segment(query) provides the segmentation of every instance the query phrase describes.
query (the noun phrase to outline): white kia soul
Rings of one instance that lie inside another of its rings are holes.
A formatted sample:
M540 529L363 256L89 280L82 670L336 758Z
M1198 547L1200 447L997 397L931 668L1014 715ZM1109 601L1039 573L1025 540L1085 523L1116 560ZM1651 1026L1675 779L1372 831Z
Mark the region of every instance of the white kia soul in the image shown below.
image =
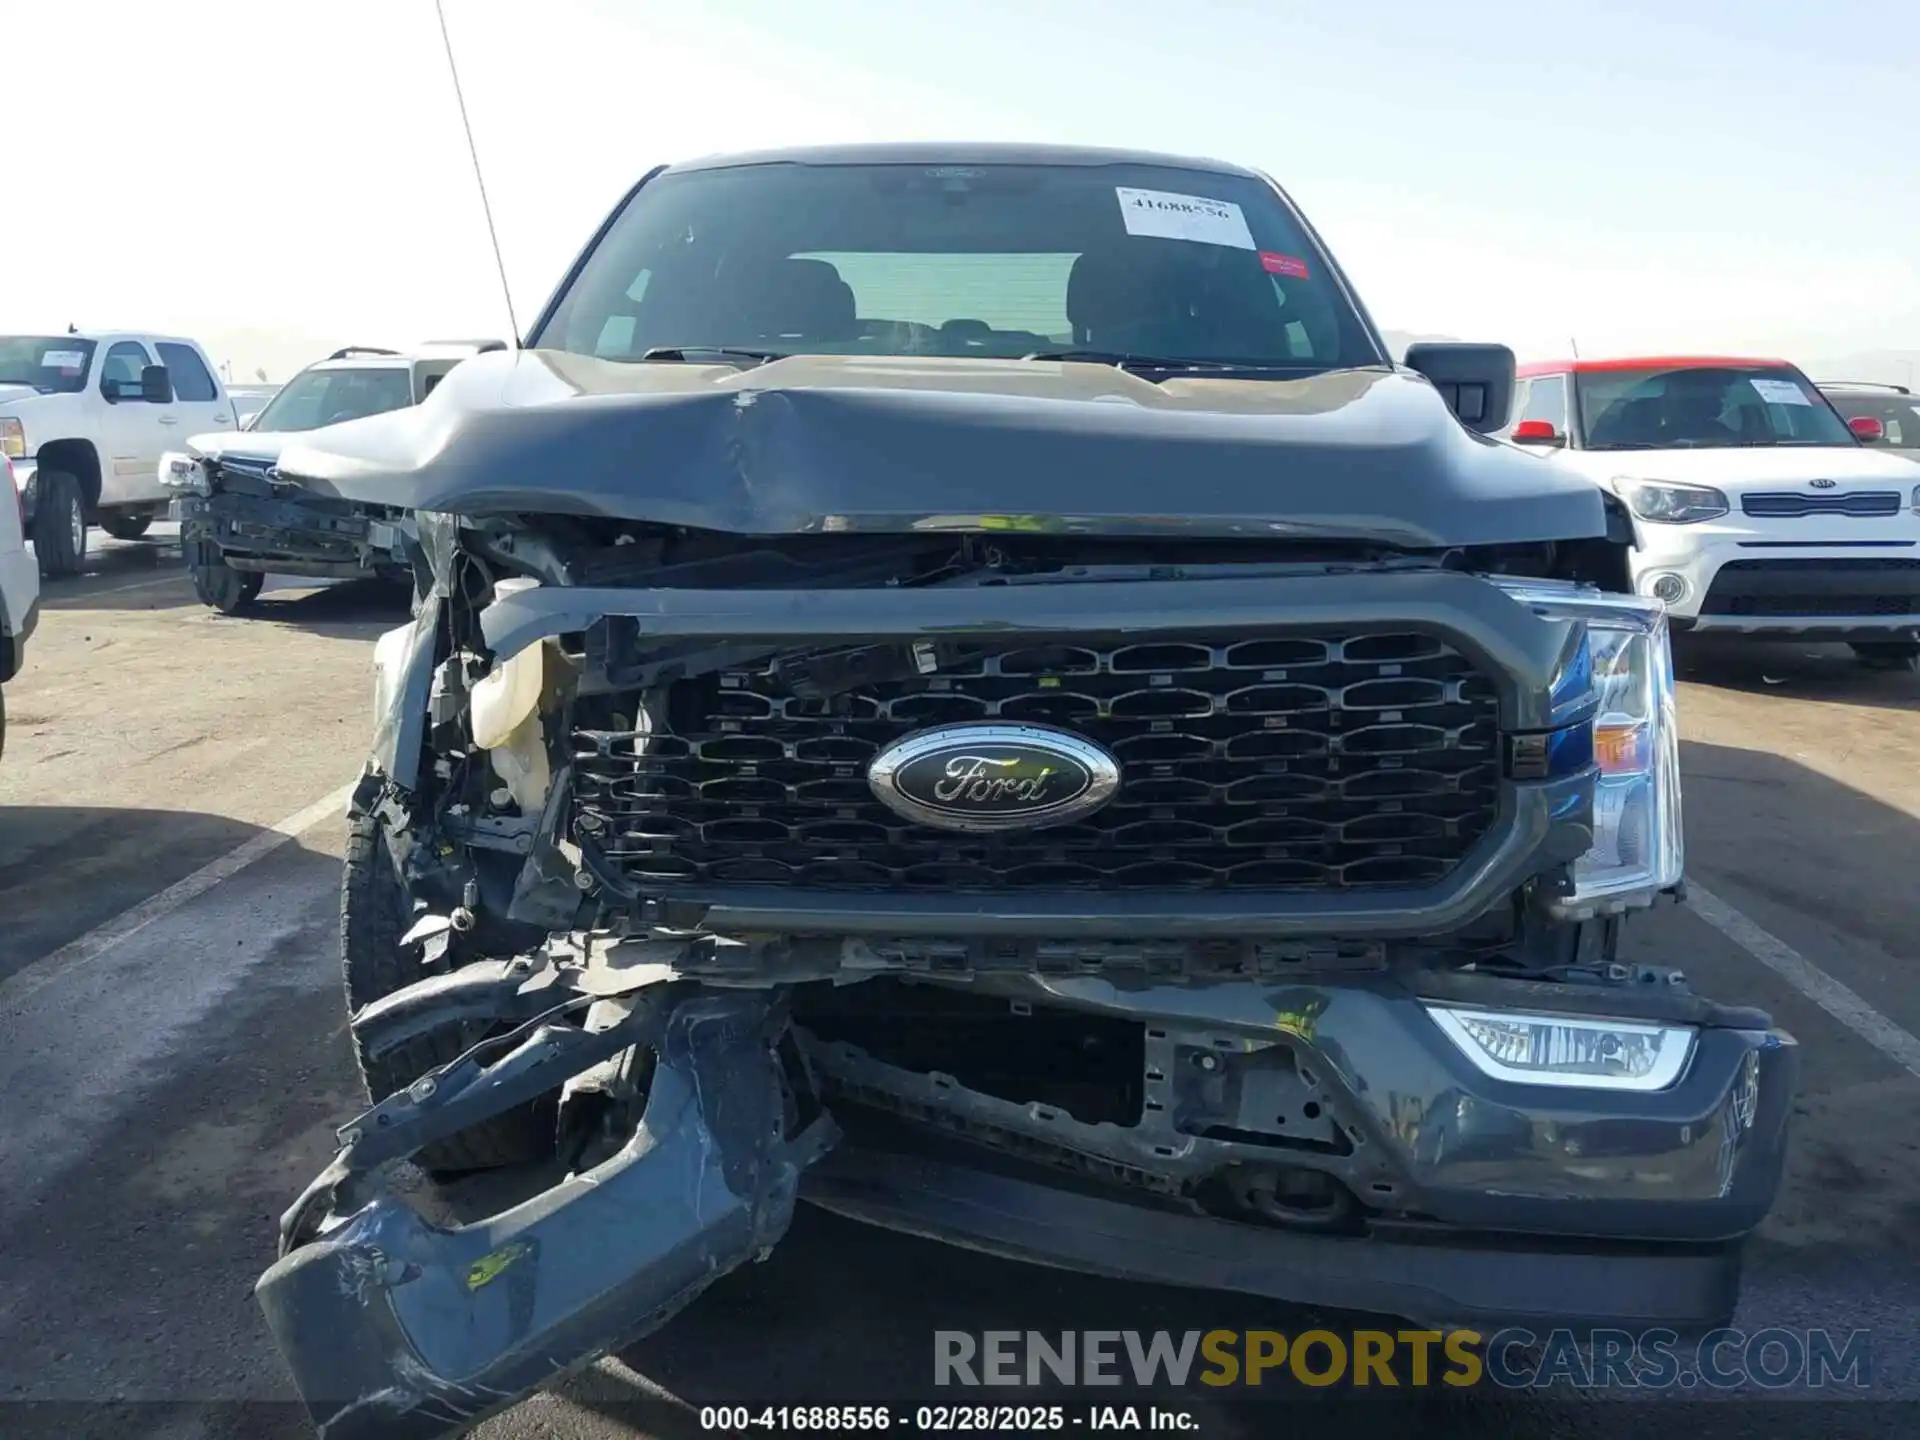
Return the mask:
M1522 366L1506 439L1574 468L1620 496L1633 516L1637 545L1631 560L1635 589L1665 602L1676 628L1847 642L1869 664L1920 669L1920 477L1911 461L1868 447L1803 372L1783 361L1726 356L1560 361Z

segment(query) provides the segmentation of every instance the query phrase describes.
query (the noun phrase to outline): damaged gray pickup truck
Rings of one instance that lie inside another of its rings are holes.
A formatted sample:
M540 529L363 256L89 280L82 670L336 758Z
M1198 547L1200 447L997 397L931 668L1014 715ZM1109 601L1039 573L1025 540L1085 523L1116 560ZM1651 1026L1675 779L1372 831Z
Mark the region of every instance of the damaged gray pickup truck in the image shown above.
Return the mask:
M1489 437L1507 419L1514 359L1500 346L1417 346L1397 365L1328 251L1272 181L1233 166L1111 151L908 146L756 155L661 168L634 187L574 266L520 351L468 360L423 405L288 443L278 467L316 492L412 512L418 614L378 643L374 752L353 804L342 922L351 1031L374 1104L340 1130L340 1153L292 1207L257 1295L317 1425L332 1436L455 1431L667 1320L715 1279L778 1245L798 1197L871 1223L1054 1265L1458 1325L1716 1326L1733 1312L1743 1243L1775 1199L1798 1061L1767 1015L1693 995L1678 971L1619 959L1622 924L1683 886L1675 700L1662 607L1626 592L1627 524L1599 490ZM430 1219L407 1161L436 1175L520 1166L526 1198L481 1219Z

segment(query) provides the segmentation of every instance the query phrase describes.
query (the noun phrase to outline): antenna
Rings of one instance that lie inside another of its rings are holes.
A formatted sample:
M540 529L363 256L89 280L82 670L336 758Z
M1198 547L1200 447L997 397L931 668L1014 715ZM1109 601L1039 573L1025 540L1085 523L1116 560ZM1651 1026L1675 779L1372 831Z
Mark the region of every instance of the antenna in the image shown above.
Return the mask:
M502 288L513 338L513 348L519 349L520 335L497 233L469 120L445 17L443 0L435 0L436 10L458 105Z
M1570 345L1573 359L1578 360L1579 354L1576 339L1570 337Z

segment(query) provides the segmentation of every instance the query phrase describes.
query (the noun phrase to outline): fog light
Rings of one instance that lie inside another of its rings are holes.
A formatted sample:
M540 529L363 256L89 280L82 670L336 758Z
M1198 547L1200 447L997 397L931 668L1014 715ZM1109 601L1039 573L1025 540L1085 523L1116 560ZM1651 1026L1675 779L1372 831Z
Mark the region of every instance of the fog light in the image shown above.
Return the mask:
M1428 1006L1435 1023L1477 1069L1490 1077L1514 1083L1595 1089L1658 1091L1672 1085L1684 1071L1696 1036L1691 1027L1651 1025L1627 1021L1518 1014Z
M1669 605L1677 603L1685 597L1688 592L1688 587L1684 578L1679 575L1670 573L1662 573L1653 577L1647 589L1652 596Z

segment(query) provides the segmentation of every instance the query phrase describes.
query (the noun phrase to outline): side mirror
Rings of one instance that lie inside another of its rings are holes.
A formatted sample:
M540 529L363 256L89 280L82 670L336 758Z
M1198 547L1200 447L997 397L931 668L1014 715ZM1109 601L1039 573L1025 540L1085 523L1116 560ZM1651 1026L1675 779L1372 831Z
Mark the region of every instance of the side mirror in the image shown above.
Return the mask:
M259 412L250 412L238 416L237 423L240 430L245 431L251 430Z
M1567 442L1566 437L1555 430L1551 422L1539 419L1521 420L1511 431L1509 439L1515 443L1538 445L1550 448L1563 448Z
M1515 356L1509 347L1488 344L1428 342L1409 346L1404 362L1407 367L1428 377L1463 424L1477 433L1490 434L1505 428L1512 404L1516 366Z
M174 402L174 391L169 373L164 365L149 365L143 367L140 374L140 398L147 403L166 405Z
M1849 428L1857 438L1866 443L1879 443L1885 439L1885 430L1881 420L1871 416L1858 416L1848 420Z

